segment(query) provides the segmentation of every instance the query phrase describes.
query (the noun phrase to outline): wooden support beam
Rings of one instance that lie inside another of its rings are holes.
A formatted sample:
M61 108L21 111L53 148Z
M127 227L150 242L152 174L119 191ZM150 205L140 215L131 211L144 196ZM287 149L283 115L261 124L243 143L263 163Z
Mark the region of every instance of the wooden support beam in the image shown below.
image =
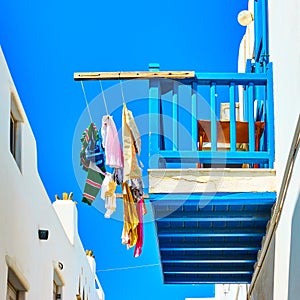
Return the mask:
M131 71L129 72L78 72L74 73L74 81L89 80L119 80L140 79L144 79L163 78L178 79L195 78L195 71L159 71L155 72L143 71Z

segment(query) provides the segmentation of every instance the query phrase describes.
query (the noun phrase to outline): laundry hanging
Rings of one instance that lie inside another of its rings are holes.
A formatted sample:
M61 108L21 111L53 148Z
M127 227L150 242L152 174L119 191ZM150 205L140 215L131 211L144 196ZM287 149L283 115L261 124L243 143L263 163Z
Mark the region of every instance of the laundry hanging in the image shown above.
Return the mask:
M100 189L105 176L106 169L105 168L104 156L104 152L101 145L102 139L100 138L98 130L93 121L89 126L83 133L81 139L82 145L80 153L80 163L84 170L88 172L83 194L82 202L86 203L90 205L95 199Z
M96 143L96 141L98 138L98 130L96 126L92 121L89 126L83 132L80 140L81 140L82 145L80 153L80 165L82 166L83 170L88 171L89 165L90 160L88 158L87 160L86 153L89 146L90 149L95 147Z
M101 185L106 175L104 166L101 170L94 162L91 161L89 166L88 173L84 189L83 195L82 202L86 203L89 205L91 205L95 199L98 194L101 187Z
M122 244L127 245L127 248L130 248L136 245L138 238L138 232L137 227L139 223L139 220L134 201L129 187L127 183L125 181L122 185L123 198L124 212L123 221L124 221L122 234L121 239L122 237Z
M124 165L123 180L124 182L130 179L141 178L142 176L141 170L138 165L138 161L136 155L140 156L141 150L141 143L140 134L137 127L131 111L127 109L125 102L123 105L122 120L122 129L123 145Z
M106 172L106 174L102 184L101 191L101 197L105 202L106 213L105 213L104 217L106 218L110 218L111 214L116 210L116 196L115 192L116 188L116 184L111 173Z
M112 116L108 115L106 115L102 117L102 128L101 126L102 143L105 150L106 161L106 165L112 168L123 168L124 163L123 162L123 154L116 127L115 123Z

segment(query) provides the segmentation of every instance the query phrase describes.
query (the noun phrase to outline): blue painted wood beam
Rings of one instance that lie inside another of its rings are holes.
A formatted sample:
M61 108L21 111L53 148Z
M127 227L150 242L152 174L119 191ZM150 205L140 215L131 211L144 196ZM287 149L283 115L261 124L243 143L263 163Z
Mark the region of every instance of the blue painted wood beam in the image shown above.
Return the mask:
M236 151L236 117L235 98L235 83L231 81L229 89L230 108L230 147L231 151Z
M198 261L236 261L234 260L243 261L257 261L257 251L255 250L246 252L244 251L230 251L232 252L226 251L225 253L221 251L217 252L191 251L187 252L179 251L174 252L169 250L167 251L160 251L161 261L167 262L170 261L188 261L192 263Z
M161 219L161 221L176 221L176 219L180 219L190 221L196 220L197 221L202 221L202 219L207 219L208 221L233 220L249 220L253 221L258 220L269 220L270 216L270 212L245 210L241 211L227 211L223 210L213 211L202 210L194 211L184 211L178 210L173 212L164 210L162 211L155 211L155 217Z
M242 249L257 249L261 248L261 240L238 241L222 241L218 240L216 241L214 240L210 242L206 241L197 241L193 242L191 241L187 242L183 241L161 241L160 239L159 244L161 250L169 250L180 249L175 251L194 250L192 251L198 250L203 251L203 249L220 250L220 248L225 249L231 248L235 248L239 250Z
M207 247L203 247L197 246L199 247L160 247L160 250L163 251L257 251L262 247L258 246L254 246L252 247L246 246L239 246L235 247L227 246L211 247L208 244Z
M253 82L256 85L265 85L267 82L267 75L264 73L202 73L196 72L195 75L197 81L196 81L198 85L209 85L213 82L214 82L218 85L228 85L228 86L233 82L237 85L245 85L249 83L249 82Z
M235 231L238 229L235 229L234 232L228 232L229 231L222 233L189 233L191 232L179 233L174 232L168 233L161 233L157 235L159 239L160 238L179 237L226 237L263 237L265 233L266 232L255 233L251 232L247 233L236 233ZM266 231L261 229L260 231Z
M185 279L181 280L174 280L164 279L164 284L173 284L171 285L177 284L175 285L182 284L196 285L203 284L249 284L251 281L251 276L247 274L247 278L241 278L241 276L237 278L230 278L220 277L208 280L207 280L204 275L203 278L200 279L190 280Z
M228 259L226 260L223 256L223 259L213 259L213 255L211 259L202 259L186 260L182 260L166 259L162 259L161 262L164 265L168 263L177 264L222 264L230 264L234 263L239 264L237 263L244 264L256 264L254 263L258 260L254 259Z
M212 228L206 229L194 227L195 228L191 228L164 228L162 229L158 228L157 233L158 238L177 237L262 237L265 233L265 228L226 228Z
M228 216L224 214L222 217L222 215L210 216L206 216L207 212L206 212L200 217L168 217L170 216L159 219L160 222L220 222L220 221L224 222L228 222L257 221L268 221L270 217L269 215L264 214L260 216L241 216L243 215L237 216Z
M180 271L164 272L164 274L193 274L198 275L204 274L202 275L214 274L218 275L227 274L225 275L231 274L237 275L235 274L251 274L254 272L250 271L211 271L207 270L207 271L200 272L194 271Z
M257 152L239 151L191 151L187 150L177 151L163 150L165 151L159 151L158 155L167 162L174 163L196 163L200 162L217 164L224 163L222 164L231 163L241 164L244 163L251 163L256 162L261 163L265 163L269 161L269 153L266 151Z
M169 284L184 284L215 283L250 283L252 275L253 274L165 274L164 279L164 283Z
M185 205L200 205L205 202L210 205L261 205L269 205L274 203L276 199L276 192L259 192L255 193L249 192L244 193L204 193L206 194L201 193L179 194L178 193L170 194L149 194L149 198L153 205L174 205L179 206L181 203Z
M237 263L235 262L231 264L227 263L218 263L220 264L212 263L214 264L200 263L187 264L181 263L163 263L163 272L167 274L171 274L172 273L176 274L181 273L188 272L191 274L200 274L206 271L208 274L217 272L222 274L222 272L229 272L232 274L247 272L248 273L253 273L254 268L253 267L253 263Z

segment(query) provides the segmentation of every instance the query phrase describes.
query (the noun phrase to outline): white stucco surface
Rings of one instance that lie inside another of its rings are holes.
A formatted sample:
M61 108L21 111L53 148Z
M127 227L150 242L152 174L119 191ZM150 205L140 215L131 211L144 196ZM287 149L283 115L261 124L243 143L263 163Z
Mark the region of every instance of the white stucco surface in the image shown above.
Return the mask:
M282 181L286 166L291 145L300 111L299 90L300 66L300 21L299 16L300 6L300 2L296 0L291 0L284 2L277 0L269 1L269 27L270 59L273 63L274 74L274 97L275 119L275 165L277 177L277 188L278 193L282 187ZM275 235L272 241L274 245L274 251L270 248L268 256L262 267L262 271L254 288L253 299L272 299L276 300L293 299L299 299L299 287L300 265L299 252L300 248L299 227L299 220L300 215L299 208L300 202L299 195L300 161L298 152L292 173L291 179L287 187L287 193L285 198L280 220L276 229ZM274 275L272 288L268 284L270 273L265 271L271 269L270 266L274 262ZM261 287L265 287L264 296L257 291ZM270 256L274 256L272 260Z
M95 284L95 267L89 260L94 258L87 258L77 231L77 211L75 203L70 200L65 202L65 200L56 201L54 210L37 171L36 142L4 58L2 51L0 50L0 154L1 167L0 172L0 300L6 299L7 281L9 269L16 273L19 280L27 290L25 299L53 299L53 281L56 277L62 285L62 300L76 299L77 294L82 295L83 289L89 300L105 299L101 286L96 291ZM21 157L19 167L10 151L9 142L11 101L13 97L17 116L21 119L20 126L20 149ZM49 231L49 240L40 240L38 236L38 229L45 229Z

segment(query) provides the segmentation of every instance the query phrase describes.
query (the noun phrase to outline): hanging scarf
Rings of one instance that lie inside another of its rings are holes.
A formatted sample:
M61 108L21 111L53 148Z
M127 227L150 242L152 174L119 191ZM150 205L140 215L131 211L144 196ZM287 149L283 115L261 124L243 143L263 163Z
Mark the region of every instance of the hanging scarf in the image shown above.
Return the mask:
M122 121L122 128L123 144L124 166L124 176L123 181L126 181L130 179L137 178L141 178L142 176L141 171L138 165L136 154L140 155L141 149L141 143L140 134L137 127L131 111L127 109L126 104L124 104L123 109L122 116L123 114Z
M123 194L124 216L124 221L122 235L122 244L126 244L128 248L130 248L134 246L137 242L138 238L138 232L137 227L139 223L139 220L134 201L132 196L131 191L127 183L125 181L122 185Z
M80 165L82 166L83 170L88 171L89 167L90 160L87 159L86 154L87 148L93 149L99 136L98 134L98 130L94 123L92 122L89 126L89 127L85 129L80 140L81 140L82 145L80 153Z
M98 194L101 187L101 185L105 177L105 168L104 166L101 170L94 162L90 162L89 165L87 177L84 189L83 195L82 202L86 203L89 205L91 205L95 199Z

